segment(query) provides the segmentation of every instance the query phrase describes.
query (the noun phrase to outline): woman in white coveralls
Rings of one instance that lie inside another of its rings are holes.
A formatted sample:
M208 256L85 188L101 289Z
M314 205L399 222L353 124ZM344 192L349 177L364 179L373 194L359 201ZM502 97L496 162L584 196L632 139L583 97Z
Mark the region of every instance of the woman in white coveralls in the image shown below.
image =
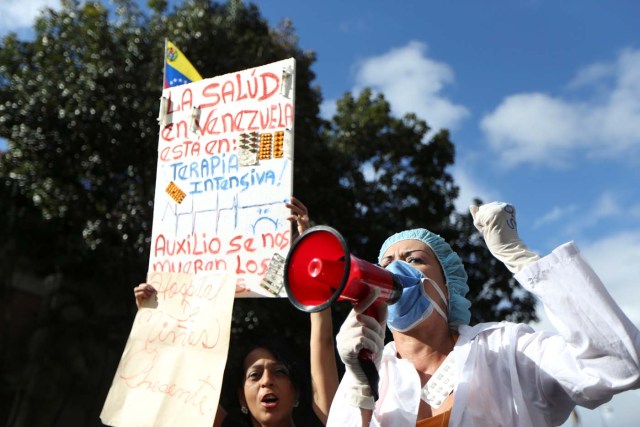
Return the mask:
M470 207L475 226L480 230L491 253L506 265L521 285L539 298L558 333L536 332L529 325L506 322L479 324L470 328L467 276L460 259L442 238L424 229L408 230L393 235L382 245L378 263L397 275L403 284L403 295L397 303L388 306L386 322L361 314L367 303L355 307L344 322L336 338L338 351L347 368L330 410L328 426L538 426L562 425L576 405L594 408L610 400L615 393L640 387L640 333L616 304L573 242L562 245L542 259L530 251L518 236L513 206L502 203L491 204ZM372 391L356 359L361 348L371 349L380 374L378 401L374 401ZM385 322L392 331L393 341L384 346Z

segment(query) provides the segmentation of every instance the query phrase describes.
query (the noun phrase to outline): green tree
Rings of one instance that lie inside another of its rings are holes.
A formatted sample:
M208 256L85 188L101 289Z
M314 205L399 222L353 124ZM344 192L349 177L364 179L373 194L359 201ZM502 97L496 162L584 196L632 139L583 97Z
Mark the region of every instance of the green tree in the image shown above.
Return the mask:
M340 211L333 216L344 230L354 248L366 259L377 260L379 246L390 233L404 229L423 226L441 234L449 225L449 217L454 209L453 203L459 192L446 168L454 162L454 148L445 129L433 136L427 144L423 142L429 129L426 123L411 113L399 119L392 116L389 105L382 94L375 95L366 88L357 98L348 93L338 101L337 112L325 133L326 145L339 156L338 172L339 184L346 204L336 206Z
M454 211L454 202L458 195L458 189L448 169L455 161L455 148L446 129L432 134L427 123L410 113L398 119L391 115L389 105L382 94L374 95L371 90L366 89L357 96L346 94L338 102L337 112L330 125L325 127L323 138L333 157L333 163L311 162L305 164L315 174L327 174L325 164L331 164L339 187L318 185L316 190L321 196L308 202L319 202L310 212L320 212L321 218L338 229L346 238L352 251L361 258L376 262L380 245L392 233L411 228L424 227L443 236L463 259L469 275L469 298L472 302L472 322L506 320L527 322L536 320L533 297L519 286L506 267L489 253L480 234L475 228L470 213L461 214ZM327 206L325 200L340 201Z
M291 57L296 58L295 193L309 206L314 223L332 225L345 235L355 255L374 262L380 244L390 233L410 227L425 226L451 240L470 268L471 294L478 302L474 320L530 319L534 303L520 295L507 271L488 254L468 215L455 214L454 204L458 191L448 170L454 162L455 150L446 129L430 134L428 124L414 115L394 118L383 95L366 90L357 96L347 93L339 102L336 116L327 121L319 117L320 89L313 84L315 53L301 49L290 20L271 28L254 5L236 0L221 4L212 0L189 0L169 10L165 0L151 0L149 10L140 10L132 0L117 0L115 13L100 3L63 0L61 11L45 10L35 23L33 41L23 41L10 34L0 44L0 137L8 139L9 150L0 156L0 255L3 306L8 307L19 297L15 290L16 277L26 272L41 281L39 316L30 325L31 337L10 337L3 327L0 413L7 414L7 425L99 425L99 413L129 331L134 312L131 288L145 277L148 262L156 168L157 118L162 80L162 52L165 37L176 43L204 77L211 77ZM308 316L294 309L288 301L238 300L234 307L232 346L249 333L271 333L276 329L305 352L308 344ZM342 304L334 311L337 329L349 305ZM233 406L234 393L225 394L223 404Z

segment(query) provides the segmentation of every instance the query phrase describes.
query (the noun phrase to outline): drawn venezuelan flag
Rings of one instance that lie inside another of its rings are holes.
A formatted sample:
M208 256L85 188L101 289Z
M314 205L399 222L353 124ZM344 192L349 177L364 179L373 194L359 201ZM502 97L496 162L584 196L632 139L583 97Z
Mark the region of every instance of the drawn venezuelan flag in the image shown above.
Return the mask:
M186 57L172 42L165 40L164 71L164 88L167 88L189 83L203 79L195 68Z

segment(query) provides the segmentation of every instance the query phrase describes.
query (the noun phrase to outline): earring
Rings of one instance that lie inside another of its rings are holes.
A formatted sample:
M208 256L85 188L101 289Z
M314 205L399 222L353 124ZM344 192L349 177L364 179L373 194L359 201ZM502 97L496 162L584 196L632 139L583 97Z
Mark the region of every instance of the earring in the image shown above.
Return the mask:
M241 412L246 415L247 413L248 415L249 411L247 407L243 406L241 408Z
M297 398L295 401L294 399L293 406L294 407L298 407L299 405L299 401Z

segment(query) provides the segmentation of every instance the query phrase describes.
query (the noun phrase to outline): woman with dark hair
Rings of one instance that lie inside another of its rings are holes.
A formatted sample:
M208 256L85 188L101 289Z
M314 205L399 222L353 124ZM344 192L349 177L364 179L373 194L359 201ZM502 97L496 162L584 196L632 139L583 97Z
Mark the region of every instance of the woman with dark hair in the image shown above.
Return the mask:
M309 407L309 374L301 360L284 339L277 337L263 337L247 342L240 351L241 356L234 364L232 360L228 369L232 376L232 388L236 388L241 415L226 416L220 427L250 426L255 427L276 426L280 427L324 425Z
M278 337L260 338L256 340L244 339L243 349L240 353L242 357L237 359L242 364L234 369L228 369L224 376L228 379L231 372L240 372L234 377L229 378L234 382L240 377L241 383L232 389L237 390L241 410L243 417L230 416L223 407L219 405L213 427L229 427L247 425L258 427L290 427L296 424L300 426L326 425L330 406L338 386L338 376L335 355L331 309L322 311L310 314L310 360L302 365L299 361L303 359L294 356L291 346ZM286 206L291 210L291 214L287 219L294 224L294 237L302 233L310 227L308 211L305 205L293 196ZM133 289L138 308L142 301L155 293L155 289L150 285L143 283ZM311 371L310 380L304 373L308 371L302 367L308 363ZM234 360L230 360L230 364L234 366ZM293 410L300 406L299 410Z

